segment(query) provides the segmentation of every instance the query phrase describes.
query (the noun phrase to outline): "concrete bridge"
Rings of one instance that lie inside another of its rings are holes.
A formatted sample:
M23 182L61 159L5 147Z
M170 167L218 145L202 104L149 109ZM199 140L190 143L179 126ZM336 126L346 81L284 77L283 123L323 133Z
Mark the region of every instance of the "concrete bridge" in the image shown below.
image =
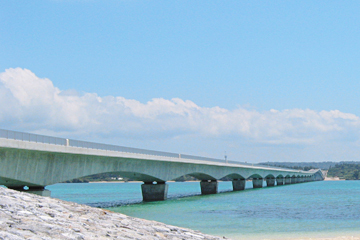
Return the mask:
M234 191L245 190L245 180L251 180L254 188L263 188L265 182L267 187L323 180L324 176L320 170L303 171L241 163L237 162L172 153L147 150L72 140L4 130L0 130L0 185L4 185L9 188L47 196L50 196L50 191L46 190L45 186L81 177L102 173L115 172L124 177L144 182L142 186L143 201L154 201L166 199L168 186L165 182L186 175L190 175L200 180L201 194L215 194L218 190L218 180L224 177L231 179Z

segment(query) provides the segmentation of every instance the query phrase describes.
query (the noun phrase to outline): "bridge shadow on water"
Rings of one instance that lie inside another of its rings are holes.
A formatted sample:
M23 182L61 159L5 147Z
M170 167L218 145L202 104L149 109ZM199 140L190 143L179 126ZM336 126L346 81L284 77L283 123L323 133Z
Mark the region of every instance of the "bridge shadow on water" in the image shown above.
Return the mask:
M201 199L205 200L206 198L223 197L226 195L240 194L244 192L258 191L265 190L266 186L263 188L253 188L249 186L246 186L246 189L242 191L234 191L231 189L223 189L219 190L217 194L202 195L200 192L190 193L170 193L165 201L191 201L196 201ZM84 203L89 206L100 208L109 208L125 206L134 205L145 205L158 204L162 204L164 201L149 202L145 202L140 199L120 199L122 200L96 202ZM228 185L232 182L222 182ZM281 186L276 186L270 188L283 187Z

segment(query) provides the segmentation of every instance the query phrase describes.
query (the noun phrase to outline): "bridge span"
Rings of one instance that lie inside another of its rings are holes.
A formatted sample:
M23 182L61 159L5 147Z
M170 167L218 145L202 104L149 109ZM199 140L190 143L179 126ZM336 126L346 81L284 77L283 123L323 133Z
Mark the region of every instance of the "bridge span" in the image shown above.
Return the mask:
M301 171L297 170L249 164L232 161L179 154L131 148L73 140L5 130L0 130L0 184L12 189L33 193L50 197L50 191L44 188L49 185L77 178L101 173L116 172L120 175L131 179L144 182L141 187L144 201L150 201L165 200L167 196L168 185L166 182L185 175L189 175L199 179L202 194L214 194L218 192L218 181L224 177L231 179L234 191L244 190L246 180L251 180L254 188L263 188L265 182L267 187L323 180L325 175L319 170Z

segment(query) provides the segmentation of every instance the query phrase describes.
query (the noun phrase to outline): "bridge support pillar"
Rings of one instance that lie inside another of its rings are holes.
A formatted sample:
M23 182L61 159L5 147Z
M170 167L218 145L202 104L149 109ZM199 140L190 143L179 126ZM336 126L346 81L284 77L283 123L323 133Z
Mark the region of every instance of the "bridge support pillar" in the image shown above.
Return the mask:
M269 187L275 186L275 178L268 178L266 179L267 187Z
M291 184L299 183L298 182L298 178L296 177L292 177L291 180Z
M218 182L215 180L203 180L200 182L201 190L202 195L215 194L218 192Z
M261 178L257 179L255 178L251 181L253 181L253 188L262 188L263 186L263 179Z
M280 177L278 178L276 178L276 182L277 186L282 185L284 185L284 178Z
M291 178L287 177L285 179L285 185L291 184L292 182L291 183Z
M30 193L42 196L49 197L51 196L51 191L50 191L44 188L46 187L41 186L33 187L29 187L29 189L24 189L24 186L10 186L7 188L23 192Z
M141 185L142 191L143 201L146 202L155 201L159 201L166 200L167 196L168 188L168 184L167 184L164 182L157 182L157 184L153 184L153 182L143 182L145 183Z
M233 191L237 191L244 190L245 188L246 180L244 179L234 179L233 181L232 179Z

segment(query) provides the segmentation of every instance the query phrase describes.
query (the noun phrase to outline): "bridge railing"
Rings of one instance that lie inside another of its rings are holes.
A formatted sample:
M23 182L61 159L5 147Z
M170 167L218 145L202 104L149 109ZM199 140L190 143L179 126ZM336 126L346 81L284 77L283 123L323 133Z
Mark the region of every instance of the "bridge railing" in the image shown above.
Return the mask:
M3 138L17 140L25 141L42 143L60 145L66 145L66 139L62 138L53 137L35 134L33 134L21 132L0 129L0 138Z
M28 133L14 131L8 130L0 129L0 138L3 138L17 140L32 142L59 145L75 147L94 149L111 151L140 154L157 156L177 158L181 158L193 160L209 161L214 162L240 164L248 166L259 166L282 170L290 170L285 168L275 167L257 164L252 164L235 161L228 160L204 157L182 154L159 151L150 150L135 148L121 146L106 144L75 140L48 136Z
M142 154L159 156L172 157L178 158L180 154L165 152L135 148L121 146L106 144L97 143L82 141L69 139L69 146L86 148L104 150L121 152L130 153Z
M193 160L208 161L225 163L224 159L220 159L204 157L184 154L173 153L160 151L150 150L135 148L121 146L115 145L105 144L75 140L70 139L69 142L69 146L85 148L102 150L113 151L128 153L132 153L148 155L167 157L178 158L189 159ZM240 164L250 166L261 166L257 164L242 163L242 162L235 161L231 161L227 160L226 163ZM265 166L263 167L268 167L275 168L277 167Z

